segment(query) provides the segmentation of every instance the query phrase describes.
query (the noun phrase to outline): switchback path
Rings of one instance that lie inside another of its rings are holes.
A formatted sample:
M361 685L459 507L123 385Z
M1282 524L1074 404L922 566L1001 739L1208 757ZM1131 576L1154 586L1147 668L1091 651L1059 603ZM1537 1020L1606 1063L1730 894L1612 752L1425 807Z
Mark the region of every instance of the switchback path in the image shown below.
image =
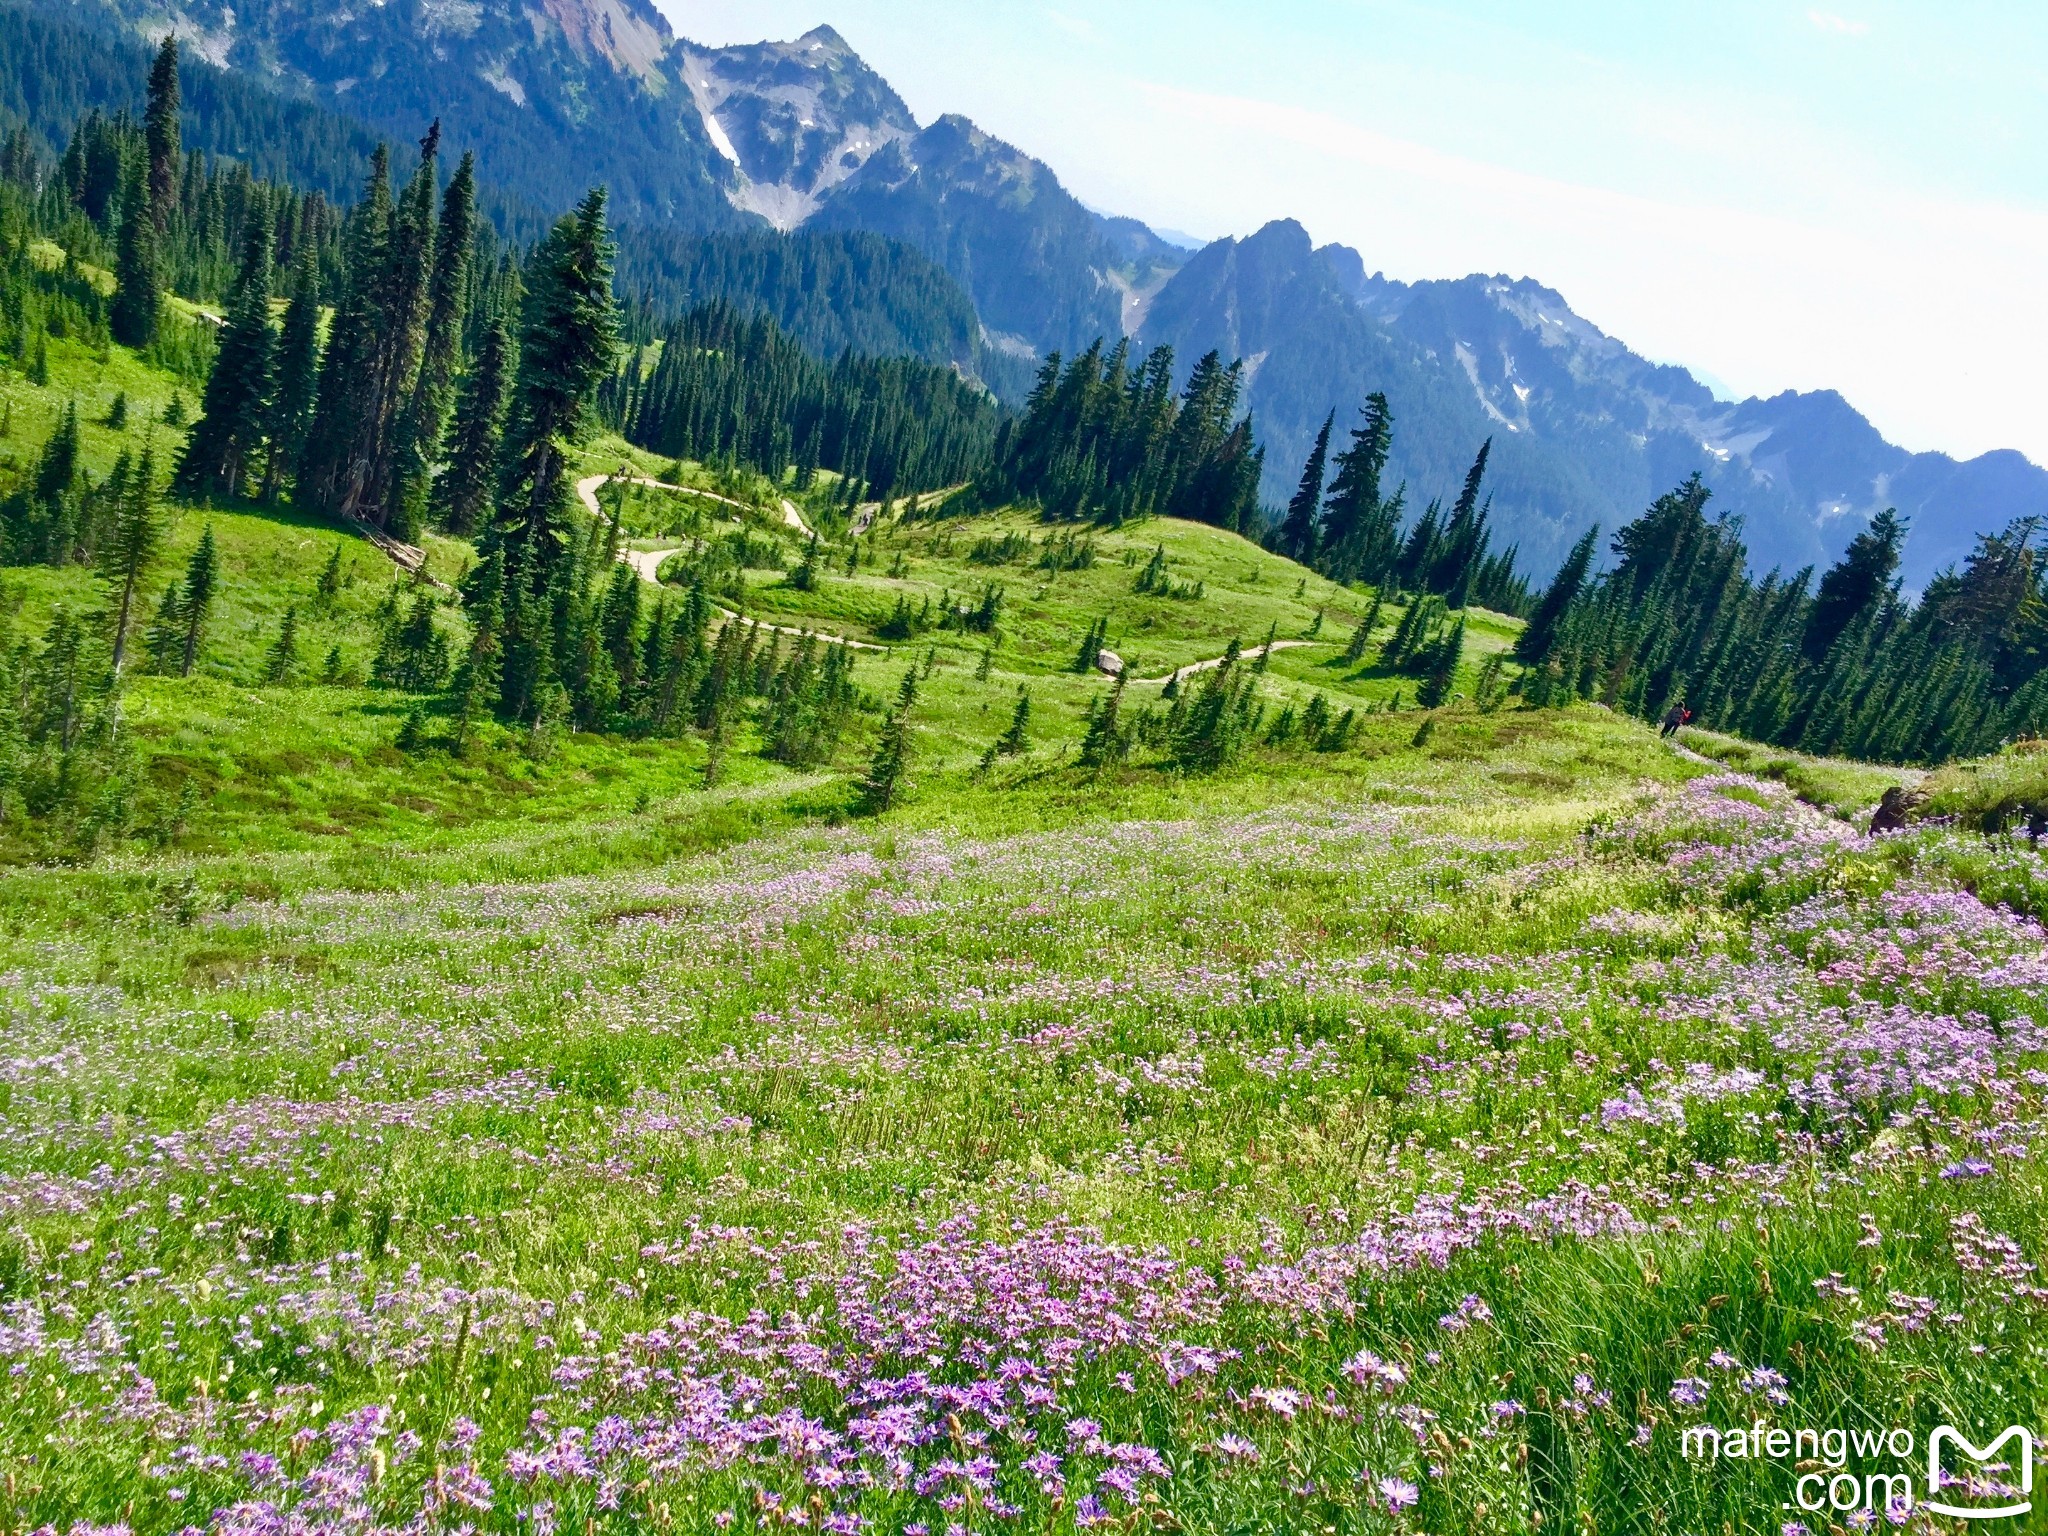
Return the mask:
M1192 675L1220 667L1225 657L1219 656L1186 665L1170 673L1158 677L1132 679L1142 683L1164 683L1170 680L1183 680ZM1254 661L1265 655L1268 650L1278 650L1332 643L1299 639L1277 640L1240 651L1240 661Z

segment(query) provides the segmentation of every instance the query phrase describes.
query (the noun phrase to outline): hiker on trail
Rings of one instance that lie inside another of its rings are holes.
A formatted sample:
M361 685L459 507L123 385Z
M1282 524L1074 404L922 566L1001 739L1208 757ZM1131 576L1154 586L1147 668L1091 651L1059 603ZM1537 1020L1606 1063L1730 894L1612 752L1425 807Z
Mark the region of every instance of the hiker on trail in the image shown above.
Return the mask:
M1670 738L1691 716L1682 701L1672 705L1663 718L1660 733L1662 738Z

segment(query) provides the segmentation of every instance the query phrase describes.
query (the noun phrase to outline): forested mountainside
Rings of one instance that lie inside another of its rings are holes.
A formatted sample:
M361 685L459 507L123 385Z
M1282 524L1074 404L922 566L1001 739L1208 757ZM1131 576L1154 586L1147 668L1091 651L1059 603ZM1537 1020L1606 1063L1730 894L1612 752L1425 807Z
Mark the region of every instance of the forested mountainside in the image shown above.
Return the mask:
M1141 224L1091 213L1040 162L953 116L922 125L896 92L828 25L790 41L711 49L676 37L645 0L491 0L465 7L379 6L343 15L303 0L208 1L179 10L177 21L209 56L395 135L438 113L451 121L451 143L476 150L483 184L523 207L562 206L580 175L607 179L621 226L622 272L679 310L713 295L744 301L731 251L638 232L739 233L749 252L770 229L882 234L910 245L952 277L972 305L976 337L963 346L948 302L914 317L867 285L797 305L772 274L760 296L782 323L819 351L850 343L955 362L1016 403L1038 356L1124 335L1175 346L1184 369L1211 348L1246 360L1246 394L1269 444L1264 497L1278 504L1325 414L1379 389L1406 425L1392 472L1422 487L1455 478L1475 436L1495 433L1496 520L1533 566L1555 563L1588 525L1613 526L1679 479L1699 473L1721 509L1743 516L1751 560L1790 571L1831 561L1887 505L1907 517L1904 577L1916 589L2013 514L2048 510L2048 476L2014 452L1961 461L1891 446L1847 402L1827 391L1722 403L1681 369L1643 360L1534 280L1481 277L1407 284L1369 275L1366 257L1337 245L1316 250L1299 226L1285 222L1191 258ZM166 18L146 0L40 0L150 33ZM882 276L889 285L925 281L908 267ZM792 260L840 267L843 251Z
M732 179L669 60L669 27L645 0L581 0L551 7L506 2L448 7L414 3L339 8L316 0L203 0L169 10L145 0L34 0L36 9L91 25L115 23L152 41L173 29L185 40L187 55L229 68L277 91L336 109L388 139L416 138L420 123L438 117L449 123L450 150L475 153L483 180L533 209L567 206L594 180L606 183L624 221L663 219L708 232L750 223L727 198Z
M551 189L534 167L611 163L578 158L591 100L633 101L673 125L662 154L713 190L712 207L628 176L618 227L624 295L671 316L713 297L762 308L820 357L849 349L945 362L1020 402L1038 355L1121 335L1175 347L1183 372L1210 349L1245 362L1245 398L1268 452L1261 494L1278 507L1325 416L1384 392L1402 426L1390 471L1424 496L1456 479L1480 438L1493 435L1494 526L1533 572L1551 567L1594 522L1612 528L1682 478L1699 473L1719 511L1745 519L1745 546L1758 570L1826 565L1887 505L1906 516L1902 576L1913 591L2014 515L2048 512L2048 474L2011 452L1959 461L1897 449L1833 392L1720 402L1685 371L1640 358L1535 282L1491 279L1395 284L1341 245L1319 249L1288 220L1189 257L1140 225L1081 208L1049 168L954 116L922 128L893 89L829 26L790 42L711 50L675 39L654 10L594 0L527 14L512 0L454 13L387 8L343 21L288 0L258 6L185 16L204 48L304 100L267 99L235 75L192 69L196 146L268 142L256 125L287 114L296 146L275 169L333 196L370 137L348 114L425 112L441 101L478 119L451 118L451 143L477 140L482 206L521 240L536 238ZM23 53L24 76L49 76L58 88L15 106L22 117L57 124L68 103L107 99L140 61L103 42L106 71ZM345 58L375 62L375 89L337 71ZM605 154L650 155L655 141L626 133ZM95 0L60 0L71 16L112 18ZM155 25L131 0L114 0L134 28ZM431 59L410 75L390 59Z
M1123 292L1141 290L1180 260L1179 248L1084 209L1043 164L953 118L921 131L892 90L828 27L789 44L709 51L679 39L646 0L485 0L461 8L402 4L339 12L314 0L203 1L179 9L175 22L203 56L347 113L386 135L417 133L416 122L438 116L451 124L451 147L476 153L482 179L531 207L562 206L591 178L608 183L621 227L666 223L695 233L797 226L876 231L905 240L950 272L970 293L997 344L1027 364L1046 349L1074 349L1122 325ZM132 30L160 35L167 17L143 0L41 0L77 15L116 16Z

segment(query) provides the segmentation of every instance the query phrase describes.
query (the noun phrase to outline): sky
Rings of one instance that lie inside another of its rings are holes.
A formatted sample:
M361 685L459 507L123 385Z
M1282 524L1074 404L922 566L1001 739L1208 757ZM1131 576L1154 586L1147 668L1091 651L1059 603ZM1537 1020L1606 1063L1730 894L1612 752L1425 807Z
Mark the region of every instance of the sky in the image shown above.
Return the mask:
M2048 464L2048 4L2035 0L1825 0L1254 0L1063 0L657 0L679 32L707 45L791 37L828 22L897 88L922 122L956 111L1041 159L1088 205L1201 237L1244 236L1274 218L1297 218L1317 241L1356 246L1369 268L1408 280L1485 272L1540 279L1613 336L1737 396L1835 387L1897 444L1965 456L2010 446Z

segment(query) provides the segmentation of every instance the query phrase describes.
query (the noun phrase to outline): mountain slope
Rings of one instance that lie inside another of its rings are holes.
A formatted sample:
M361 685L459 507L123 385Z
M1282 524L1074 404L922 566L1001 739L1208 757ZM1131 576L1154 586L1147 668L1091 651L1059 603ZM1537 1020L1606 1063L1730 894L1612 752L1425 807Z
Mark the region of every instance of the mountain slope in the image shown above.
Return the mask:
M447 144L476 152L482 177L535 208L567 208L595 180L609 185L616 218L679 222L706 231L754 223L730 201L734 172L712 144L683 80L669 25L645 0L479 0L458 4L410 0L345 8L311 0L181 0L166 8L151 0L103 0L130 29L153 38L173 29L200 58L244 72L284 93L310 97L402 141L417 137L431 118L442 118ZM50 9L89 17L99 0L45 0Z
M912 247L966 291L976 313L975 335L963 342L950 300L919 314L866 294L857 316L836 291L803 308L784 294L769 306L812 345L868 334L965 368L1015 399L1038 355L1129 332L1178 347L1184 364L1211 347L1247 360L1251 402L1269 444L1267 497L1282 500L1325 413L1349 414L1373 388L1389 393L1399 421L1393 467L1418 502L1454 488L1481 440L1492 436L1497 527L1541 570L1593 521L1613 528L1691 472L1705 475L1722 510L1743 516L1755 559L1791 569L1831 560L1878 509L1895 504L1913 520L1905 571L1913 586L2014 516L2048 512L2048 473L2009 452L1962 462L1891 446L1841 396L1826 392L1722 403L1684 370L1647 361L1573 312L1560 295L1532 281L1482 276L1407 285L1370 274L1357 251L1314 246L1300 226L1286 221L1192 256L1140 224L1086 209L1042 162L953 115L923 127L893 89L829 26L790 41L711 50L678 38L646 0L402 0L340 11L311 1L105 0L130 30L155 35L171 25L211 57L404 139L438 113L456 145L477 148L485 179L531 208L563 208L593 179L610 184L618 221L646 244L623 261L669 303L709 257L680 236L775 229L883 235ZM772 286L816 260L797 251L760 268ZM104 14L97 0L42 0L73 15ZM921 294L931 275L913 262L902 271Z
M860 169L878 149L918 133L918 125L901 98L830 27L820 27L791 43L766 42L715 50L684 41L678 45L683 75L712 142L737 170L731 201L783 230L792 229L816 212L820 198Z
M1560 295L1534 282L1487 276L1407 284L1368 274L1359 253L1337 245L1316 251L1301 226L1285 220L1241 241L1221 241L1191 260L1152 301L1141 331L1147 343L1172 342L1185 356L1215 347L1248 360L1250 402L1270 445L1267 497L1287 496L1318 424L1332 408L1344 416L1374 387L1389 394L1397 422L1392 474L1409 482L1411 499L1449 492L1481 440L1491 437L1496 524L1541 569L1590 523L1614 528L1690 473L1703 474L1721 511L1742 516L1754 560L1789 570L1832 561L1876 512L1894 504L1913 521L1903 569L1913 588L1970 549L1975 534L2048 509L2048 474L2015 453L1994 453L1961 464L1942 454L1912 454L1889 443L1837 393L1827 391L1723 403L1684 369L1650 362L1574 313Z
M995 345L1027 365L1047 350L1071 351L1127 328L1127 300L1150 290L1186 256L1136 221L1104 218L1075 200L1048 166L954 115L922 128L898 95L829 27L819 27L795 41L709 49L686 41L677 45L683 73L711 140L731 164L731 203L786 230L801 226L880 233L904 241L945 267L972 295Z

